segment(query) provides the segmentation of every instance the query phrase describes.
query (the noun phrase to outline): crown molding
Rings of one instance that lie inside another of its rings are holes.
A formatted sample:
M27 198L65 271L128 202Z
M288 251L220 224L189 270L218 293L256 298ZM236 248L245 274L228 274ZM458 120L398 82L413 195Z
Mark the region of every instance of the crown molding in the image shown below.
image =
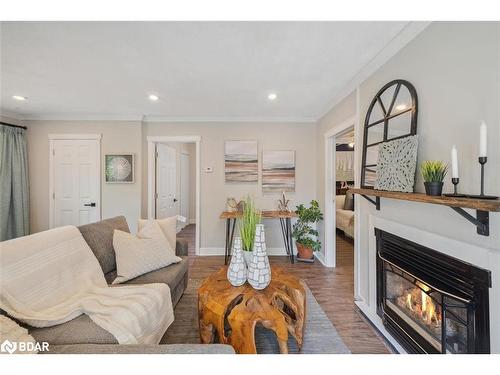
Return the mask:
M427 21L411 21L392 39L387 43L385 47L356 74L333 99L327 107L316 120L318 122L334 107L345 98L356 90L359 85L373 74L395 55L412 40L429 26L433 22Z
M100 115L96 114L90 115L59 114L45 114L43 115L28 115L22 116L22 120L29 121L122 121L139 122L143 119L142 115L133 116L121 115Z
M0 116L12 119L14 120L21 121L23 120L22 116L16 113L6 110L0 108Z
M216 116L212 117L183 117L161 116L144 116L143 121L151 123L159 122L176 123L295 123L300 124L309 123L313 124L316 123L316 119L312 117L247 117L243 116L241 117L237 116L231 117L220 117Z

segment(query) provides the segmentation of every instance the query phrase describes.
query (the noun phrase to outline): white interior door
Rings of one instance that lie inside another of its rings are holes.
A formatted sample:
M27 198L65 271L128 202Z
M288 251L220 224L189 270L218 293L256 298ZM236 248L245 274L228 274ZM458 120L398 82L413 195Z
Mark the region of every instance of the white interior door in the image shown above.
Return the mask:
M176 195L177 181L177 173L176 150L173 148L160 143L156 145L157 156L156 163L156 218L160 219L177 215L178 213L178 200Z
M189 178L190 164L190 155L186 154L181 154L180 159L181 172L180 191L180 214L187 219L184 223L181 223L182 227L185 227L188 223L189 218L189 214L190 190L190 182Z
M52 196L54 212L51 227L56 227L66 225L82 225L100 220L100 170L99 165L100 145L99 140L88 140L82 139L76 140L61 139L52 141L53 165L53 192Z

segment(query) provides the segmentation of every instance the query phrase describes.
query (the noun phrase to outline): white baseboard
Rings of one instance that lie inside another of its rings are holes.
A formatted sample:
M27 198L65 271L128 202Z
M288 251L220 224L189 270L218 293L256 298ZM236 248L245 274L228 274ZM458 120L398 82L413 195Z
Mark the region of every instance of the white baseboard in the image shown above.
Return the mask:
M223 256L225 252L225 248L213 247L202 247L199 251L199 255L202 256ZM272 248L267 248L267 254L271 256L287 256L286 252L284 247L280 248L281 247L270 247Z
M400 354L407 354L406 350L394 339L384 326L381 318L368 307L364 300L354 301L357 306L370 321L385 338L388 342L389 341Z
M320 262L323 266L327 267L324 256L320 251L316 251L313 253L314 255Z

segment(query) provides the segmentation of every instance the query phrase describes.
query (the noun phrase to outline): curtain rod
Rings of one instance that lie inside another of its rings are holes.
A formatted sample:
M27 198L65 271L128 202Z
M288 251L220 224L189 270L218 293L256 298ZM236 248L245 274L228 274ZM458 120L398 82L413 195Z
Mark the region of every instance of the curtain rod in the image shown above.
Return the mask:
M0 121L0 124L3 125L12 127L21 128L27 130L27 127L25 126L16 125Z

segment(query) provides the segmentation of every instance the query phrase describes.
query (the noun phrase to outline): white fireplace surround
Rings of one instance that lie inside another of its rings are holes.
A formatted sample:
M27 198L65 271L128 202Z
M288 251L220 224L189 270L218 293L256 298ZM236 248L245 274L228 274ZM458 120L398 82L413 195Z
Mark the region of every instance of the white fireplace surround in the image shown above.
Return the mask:
M359 257L368 257L369 270L368 274L357 273L357 284L368 281L369 291L367 299L358 298L355 303L392 345L401 353L407 353L388 332L384 327L381 319L376 312L376 239L374 233L374 228L378 228L393 234L480 267L491 271L492 277L492 287L489 291L490 317L490 337L491 353L500 353L500 289L499 285L500 279L500 253L471 244L466 243L425 231L370 214L368 218L369 222L369 242L368 251L360 251Z

